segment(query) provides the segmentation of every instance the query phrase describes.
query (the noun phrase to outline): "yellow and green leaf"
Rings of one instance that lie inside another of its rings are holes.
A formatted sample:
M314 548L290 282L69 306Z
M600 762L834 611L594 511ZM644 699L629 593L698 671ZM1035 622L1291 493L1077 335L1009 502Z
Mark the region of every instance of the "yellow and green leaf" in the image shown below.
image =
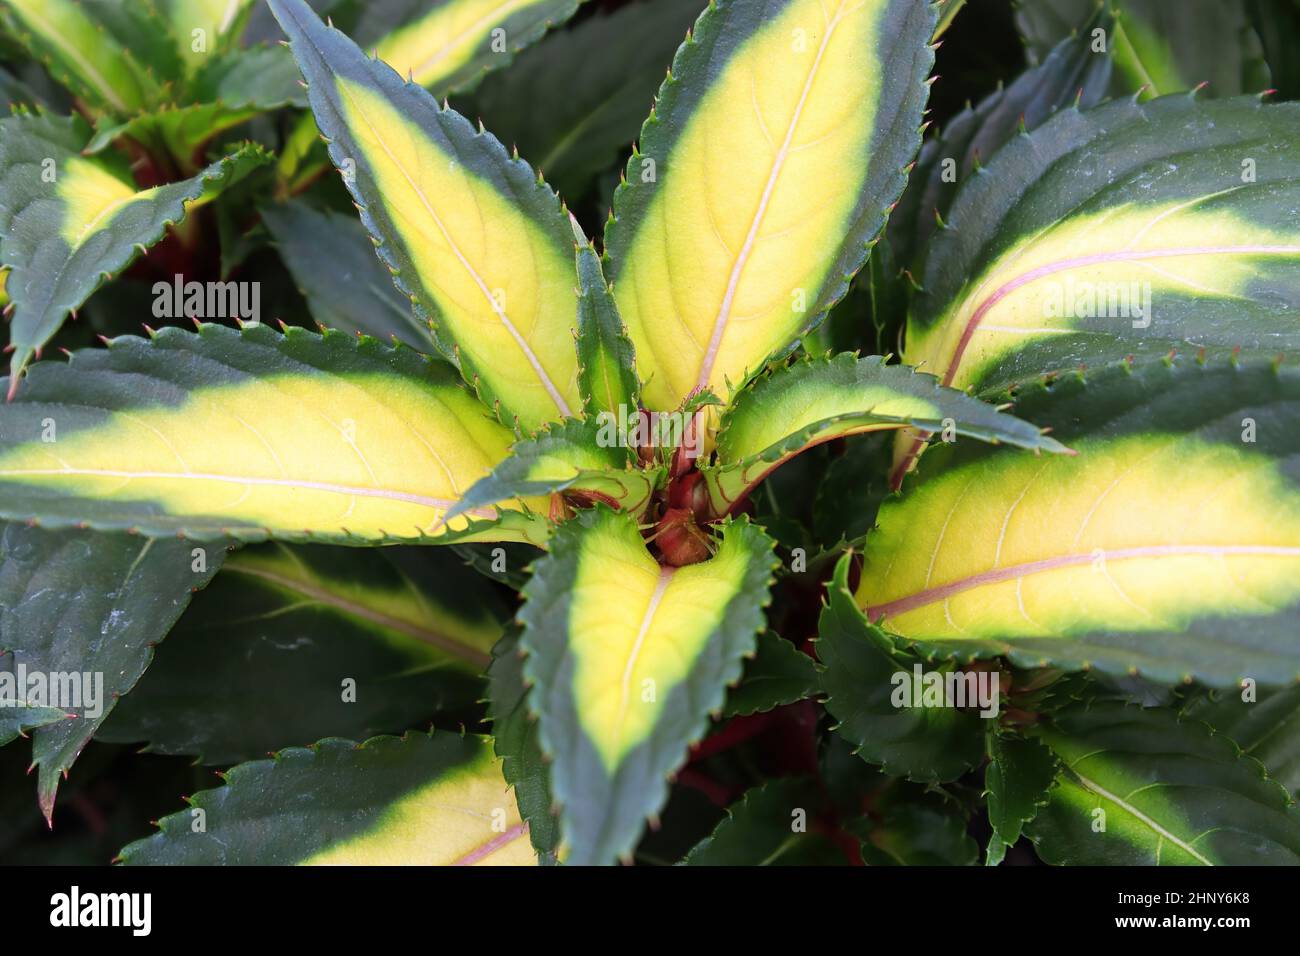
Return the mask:
M167 28L150 3L88 3L77 0L3 0L0 4L0 19L8 32L61 83L94 113L128 116L158 104L171 92L171 83L181 72L180 60L170 45Z
M418 13L372 42L373 35L383 28L386 10L381 9L362 19L357 25L358 41L403 76L439 95L470 87L488 72L508 66L516 53L540 39L549 29L570 19L583 0L435 0L418 5ZM399 10L412 7L411 3L387 4Z
M464 713L483 697L483 674L506 617L504 605L488 580L445 549L397 547L370 549L286 545L278 542L241 549L227 560L220 575L195 600L158 649L142 680L120 702L96 738L118 743L146 742L150 753L195 755L206 764L226 765L260 757L289 741L337 736L360 739L418 724L435 715Z
M1181 718L1167 708L1144 708L1116 703L1101 703L1060 714L1034 734L1059 760L1061 765L1046 803L1025 829L1041 858L1052 864L1129 866L1300 865L1300 813L1283 787L1268 777L1259 762L1243 754L1231 740L1198 721Z
M204 324L196 335L169 326L148 339L115 338L108 348L76 352L69 363L37 363L16 400L0 408L0 516L52 526L85 525L99 529L136 529L146 534L259 540L271 537L360 545L410 540L543 540L547 522L525 511L488 509L447 522L445 515L465 491L503 459L513 437L463 388L450 366L411 351L331 331L322 336L291 328L283 336L260 325L237 330Z
M1048 371L1100 365L1129 356L1155 356L1192 347L1273 355L1300 347L1300 220L1290 212L1300 200L1300 105L1265 105L1253 97L1202 103L1182 94L1141 104L1129 98L1087 111L1065 108L1045 125L1008 143L978 175L968 178L928 247L921 283L909 316L903 360L938 374L946 385L988 393ZM921 449L910 435L898 444L893 481L896 486Z
M576 281L571 226L558 198L523 161L510 157L500 143L448 108L441 108L424 88L403 82L387 65L368 59L351 40L323 24L302 0L273 0L272 4L309 86L310 101L333 158L361 207L363 219L401 290L412 298L418 315L433 322L440 348L488 403L500 402L503 418L531 431L543 423L574 416L581 410L573 332L577 325Z
M1024 388L1016 399L1017 414L1051 429L1078 454L1037 458L971 444L935 448L922 459L919 480L882 506L867 545L857 600L872 620L910 644L946 657L1008 656L1019 664L1134 672L1168 683L1193 679L1227 687L1248 676L1260 683L1286 683L1300 678L1300 487L1292 463L1300 417L1300 371L1269 362L1237 363L1182 360L1120 366Z
M568 19L583 0L432 0L390 0L368 3L356 27L355 40L364 50L374 51L402 77L411 77L439 98L474 87L487 74L513 63L516 52L540 39L546 31ZM330 159L319 146L316 122L306 115L289 136L294 150L283 157L281 173L287 189L293 194L325 170ZM525 145L524 139L504 137L505 141ZM546 157L539 155L529 157L536 162Z
M464 866L536 865L537 858L527 838L527 830L487 738L436 731L396 737L377 737L361 743L330 737L310 747L283 750L270 759L241 764L224 774L225 787L199 792L187 800L191 809L161 819L159 833L123 848L119 858L122 863L142 865L441 865ZM205 811L205 832L194 832L193 810Z
M606 233L607 272L636 350L648 408L671 410L702 387L724 397L821 321L828 309L843 296L904 187L906 166L919 146L936 8L910 0L716 0L700 18L693 36L680 49L618 191Z
M717 442L717 463L702 468L713 508L720 514L731 512L768 473L811 446L849 435L910 427L934 434L949 429L953 441L958 436L1057 453L1068 450L1037 427L960 392L940 386L936 378L901 365L887 365L883 357L843 353L833 357L804 360L752 381L722 416Z
M516 442L508 456L487 475L470 488L447 514L448 520L501 502L559 493L584 504L600 501L640 518L663 481L666 471L661 467L645 469L639 467L635 449L619 444L618 431L608 419L604 425L594 419L572 420L544 427L536 436Z
M1066 108L1033 133L1016 138L964 186L933 242L908 325L905 361L928 369L952 387L988 391L1046 372L1196 346L1261 351L1270 356L1300 346L1300 219L1291 213L1300 198L1300 105L1264 105L1254 98L1199 103L1189 96L1172 96L1141 105L1128 99L1084 112Z
M633 518L602 506L582 513L558 529L549 554L537 563L520 614L526 675L531 684L529 708L537 713L542 748L551 758L551 787L561 810L562 858L573 864L605 864L630 854L648 816L658 812L667 796L666 778L686 759L688 747L703 734L710 716L724 705L726 687L741 678L742 658L754 653L754 635L762 629L774 561L772 540L745 519L721 525L711 559L681 568L660 567L649 551Z
M1087 109L1105 100L1114 62L1108 52L1095 50L1091 30L1109 28L1113 21L1104 10L1094 9L1092 19L1044 53L1043 60L1021 73L1007 87L1001 87L946 121L939 132L924 143L897 208L891 214L887 231L888 248L905 268L918 275L927 241L949 217L951 205L963 184L1020 132L1034 130L1059 110L1074 105ZM896 269L886 278L901 286L905 282Z
M10 271L6 287L14 307L10 330L11 360L10 396L15 392L22 370L57 331L70 311L76 310L107 277L126 267L138 254L161 239L169 225L180 222L190 210L206 202L271 157L252 143L209 166L194 178L138 191L123 163L108 157L86 157L79 154L90 133L80 118L25 113L0 120L0 259Z

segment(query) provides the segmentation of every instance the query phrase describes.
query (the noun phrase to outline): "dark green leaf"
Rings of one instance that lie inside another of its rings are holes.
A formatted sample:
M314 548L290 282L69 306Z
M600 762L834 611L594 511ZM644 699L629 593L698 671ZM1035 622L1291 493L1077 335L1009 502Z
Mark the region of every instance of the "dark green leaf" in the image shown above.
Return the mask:
M1244 692L1232 689L1204 697L1186 710L1187 714L1207 723L1220 733L1231 738L1247 754L1262 762L1270 775L1295 796L1300 790L1300 685L1286 688L1253 688L1252 700L1244 700Z
M24 700L9 693L8 681L13 680L17 690L16 674L11 670L0 670L0 687L5 691L0 697L0 746L7 744L21 736L27 736L29 731L76 717L59 708L32 705L28 705Z
M851 827L862 839L861 849L863 861L869 866L970 866L978 860L978 846L966 831L966 822L958 807L940 794L917 794L913 792L893 790L887 794L871 817L862 818Z
M116 742L147 741L149 752L197 755L208 764L230 764L330 736L363 738L420 724L441 711L462 716L481 698L488 653L501 633L504 608L489 584L449 554L431 549L390 548L370 550L272 544L246 549L230 557L218 579L190 606L136 689L122 701L98 738Z
M849 442L843 455L832 460L817 487L813 516L813 529L819 543L828 548L842 542L852 545L859 543L874 526L878 509L889 492L888 473L894 436L891 432L861 437Z
M1260 38L1270 73L1270 84L1283 98L1294 99L1300 96L1300 58L1295 55L1300 46L1300 3L1295 0L1246 0L1252 24Z
M1087 865L1300 865L1300 813L1282 787L1268 778L1259 762L1243 755L1228 737L1216 734L1197 720L1181 719L1171 711L1105 703L1057 715L1051 725L1042 727L1037 735L1063 763L1048 802L1026 829L1042 858L1051 864Z
M596 175L612 167L634 140L677 49L707 0L643 0L609 11L602 10L569 29L557 32L520 55L512 67L490 76L459 108L467 115L478 117L505 142L512 143L571 203L586 193Z
M768 782L747 792L737 804L733 805L711 835L691 850L684 862L693 866L774 866L847 865L847 860L839 848L817 829L817 810L820 799L810 780L788 779Z
M494 751L501 760L504 777L514 791L522 818L528 822L531 841L538 853L553 860L559 843L559 827L548 777L549 770L541 745L537 721L530 715L527 704L528 690L524 677L524 659L519 647L519 631L512 628L493 649L493 661L489 670L489 717L492 727Z
M1024 824L1034 819L1043 804L1057 774L1059 763L1054 754L1038 740L995 731L989 734L989 761L985 777L989 821L993 829L988 848L986 861L987 865L997 865L1020 837Z
M837 730L855 744L857 754L865 761L879 765L889 774L927 781L954 780L980 762L984 751L983 727L977 714L952 707L900 706L895 700L907 702L901 695L904 685L911 686L919 660L895 652L887 636L864 618L848 588L849 554L838 563L819 622L816 650L822 663L821 690L827 695L826 708L838 721ZM939 668L941 675L952 668Z
M722 713L723 717L744 716L766 711L807 698L815 694L819 688L818 674L812 658L802 652L791 643L768 629L758 636L755 656L746 661L740 683L729 691Z
M192 592L206 585L226 556L222 544L201 546L186 541L70 531L57 533L13 523L0 525L0 659L4 670L33 673L78 675L79 703L65 708L79 718L37 728L33 734L33 763L39 767L37 783L39 802L47 818L51 815L60 780L115 706L118 698L131 690L152 661L154 645L163 639L189 602Z
M375 255L374 246L356 217L317 209L300 200L262 208L262 216L293 279L306 298L315 320L323 327L361 333L387 341L395 338L420 351L432 351L432 338L427 325L415 317L409 300L397 291L387 270Z
M1106 34L1117 69L1110 90L1116 96L1142 91L1146 97L1193 89L1199 83L1208 83L1211 96L1225 96L1262 91L1268 84L1268 69L1264 63L1259 39L1249 23L1245 0L1181 0L1173 5L1165 0L1106 0L1104 7L1116 17ZM1093 27L1088 22L1102 3L1097 0L1017 0L1017 23L1028 44L1031 57L1043 57L1052 46L1075 31Z

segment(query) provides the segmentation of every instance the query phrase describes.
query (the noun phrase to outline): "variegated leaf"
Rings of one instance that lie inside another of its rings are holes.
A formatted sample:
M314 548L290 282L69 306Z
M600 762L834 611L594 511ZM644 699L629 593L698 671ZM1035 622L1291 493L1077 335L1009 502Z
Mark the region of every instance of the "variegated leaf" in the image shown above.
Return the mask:
M239 331L206 324L195 334L169 326L148 339L115 338L108 348L76 352L69 363L37 363L16 400L0 408L0 516L58 527L78 525L104 529L137 529L148 534L257 540L273 537L358 545L410 540L527 540L545 527L544 520L516 511L485 511L448 522L444 515L470 486L504 457L512 437L458 382L453 368L412 351L336 332L319 336L292 327L283 336L259 324Z
M187 801L192 808L161 819L159 833L123 848L119 860L134 865L535 865L537 861L515 803L487 738L437 731L396 737L376 737L362 743L331 737L309 747L284 750L267 759L239 765L224 775L225 787L197 793ZM199 810L204 814L204 828L191 826Z
M3 0L0 4L0 21L14 38L58 80L97 114L128 116L160 103L173 90L172 83L183 72L179 56L172 48L168 28L151 4L113 2L106 0Z
M576 415L580 408L573 331L578 321L572 233L568 218L555 194L520 159L510 157L500 143L436 101L421 86L406 83L384 63L370 60L350 39L321 23L303 0L271 0L309 86L309 96L321 130L330 141L331 155L362 209L363 218L401 290L411 296L419 316L433 321L441 348L489 403L500 400L506 419L516 418L525 429Z
M81 306L107 276L118 272L164 235L166 228L271 157L251 143L187 180L138 191L123 163L106 157L83 157L80 153L90 133L80 118L33 114L0 119L0 261L10 270L6 286L14 307L10 331L11 348L9 397L16 391L22 371L59 328L69 312Z
M651 555L632 517L599 506L560 526L548 555L537 563L520 612L526 676L532 684L529 706L538 716L542 747L551 758L551 786L561 810L562 858L573 864L607 864L629 854L642 831L645 818L659 810L667 796L666 776L680 768L690 744L702 737L710 714L722 708L726 687L740 677L743 657L753 652L754 634L761 630L773 564L772 540L744 519L720 527L714 555L704 562L678 568L661 567Z
M1199 103L1190 95L1175 95L1140 104L1129 98L1090 110L1064 109L1042 127L1009 143L960 190L943 228L930 243L921 286L909 316L904 360L940 376L945 385L987 393L1045 372L1202 347L1225 352L1235 348L1272 355L1300 346L1295 314L1300 302L1300 104L1265 105L1253 98ZM896 486L920 449L915 442L900 442L893 478Z
M969 443L932 449L921 459L919 480L880 508L876 529L868 536L858 600L873 622L929 653L958 659L1005 654L1018 664L1135 673L1165 684L1194 679L1225 687L1247 677L1277 685L1300 679L1300 472L1300 370L1284 365L1179 359L1068 375L1020 390L1015 411L1066 441L1078 455L1033 457Z
M704 387L724 398L815 325L845 292L903 188L907 165L919 145L936 8L913 0L716 0L701 17L692 36L679 51L618 192L606 234L607 273L636 350L648 408L670 410Z
M702 467L712 506L718 515L732 512L764 477L788 460L815 445L841 437L876 431L916 428L929 433L945 432L945 440L956 440L958 436L1055 453L1069 451L1038 428L960 392L940 386L938 379L904 366L885 364L885 358L844 353L833 357L806 360L789 367L781 367L747 387L722 416L717 442L717 463Z
M532 438L515 443L508 455L491 473L474 484L448 513L448 520L507 501L559 493L588 504L599 500L639 518L650 503L652 494L662 485L665 473L662 467L643 469L637 464L635 450L618 445L616 430L590 419L585 421L571 420L545 428Z
M1035 734L1062 763L1047 802L1027 828L1041 858L1052 864L1131 866L1300 865L1300 812L1282 787L1268 778L1259 762L1241 754L1232 741L1196 720L1181 719L1168 710L1103 703L1061 714Z

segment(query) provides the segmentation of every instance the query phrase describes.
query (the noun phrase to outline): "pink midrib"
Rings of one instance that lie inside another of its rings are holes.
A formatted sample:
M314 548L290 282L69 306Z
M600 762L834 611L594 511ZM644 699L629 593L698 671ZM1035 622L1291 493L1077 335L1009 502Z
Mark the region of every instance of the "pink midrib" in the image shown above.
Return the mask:
M526 822L521 822L454 861L452 866L470 866L474 865L520 837L527 832L528 826Z
M1300 255L1300 246L1245 245L1241 246L1220 246L1141 250L1129 250L1098 253L1048 263L1030 270L1005 283L981 302L969 319L943 377L943 385L951 385L966 349L986 314L1000 301L1012 292L1038 279L1060 272L1102 263L1151 259L1211 255Z
M979 304L968 321L942 377L942 385L951 386L969 344L984 318L997 303L1016 290L1045 276L1100 263L1206 255L1300 255L1300 246L1247 245L1243 246L1218 246L1106 252L1071 258L1039 266L1018 276L999 287ZM924 443L923 439L914 439L910 449L890 476L890 487L897 490Z
M868 606L866 610L869 620L876 622L889 615L896 615L945 600L954 595L986 585L1000 583L1028 575L1093 563L1099 557L1105 562L1134 559L1174 556L1271 556L1300 558L1300 547L1260 545L1153 545L1139 547L1063 555L985 571L937 587L927 588L910 595L880 604Z
M207 481L231 483L246 486L268 486L289 488L294 490L315 491L359 497L401 501L442 510L450 509L458 503L458 499L435 497L381 488L372 488L300 479L286 479L190 472L134 471L111 469L66 468L14 469L0 471L0 477L45 477L76 476L122 478L128 480ZM491 517L494 513L489 509L478 508L467 512L480 517Z
M726 328L729 323L740 278L751 254L777 182L789 153L789 149L829 42L843 16L837 8L836 16L829 22L797 105L789 123L782 144L773 160L771 171L744 243L733 264L724 298L717 314L709 343L695 385L696 390L706 387L709 383Z

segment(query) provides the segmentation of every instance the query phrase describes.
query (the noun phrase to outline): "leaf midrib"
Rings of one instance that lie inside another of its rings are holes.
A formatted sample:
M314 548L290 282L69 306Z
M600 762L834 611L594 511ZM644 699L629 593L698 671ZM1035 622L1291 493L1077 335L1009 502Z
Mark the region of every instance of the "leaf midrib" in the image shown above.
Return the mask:
M1150 259L1227 255L1300 255L1300 246L1257 244L1250 245L1191 247L1137 250L1123 250L1091 254L1050 262L1030 269L1005 281L981 300L967 321L945 371L942 383L950 387L958 371L966 350L986 315L1007 295L1040 279L1062 272L1094 265L1113 262L1138 262Z
M620 697L617 738L622 743L630 695L630 682L636 664L644 647L645 641L653 625L654 618L674 576L675 569L670 567L660 567L655 587L650 597L643 615L636 638L625 662L620 687Z
M195 472L134 471L121 469L68 468L43 469L0 469L0 478L73 476L122 478L130 480L138 479L214 481L256 486L286 487L295 489L403 501L441 510L450 509L459 499L433 497L385 488L358 486L301 479L287 479ZM469 509L479 517L492 517L491 509Z
M1124 799L1110 792L1094 781L1082 774L1073 767L1067 767L1069 774L1085 789L1115 804L1160 837L1169 841L1203 864L1209 866L1216 865L1192 846L1172 833Z
M796 130L802 118L805 106L831 38L844 17L844 0L839 0L835 15L828 24L797 105L788 125L782 144L776 155L765 187L744 242L733 265L724 297L715 320L709 344L703 357L695 385L696 390L706 387L709 383L730 317L740 278L751 254L777 182L783 169Z
M496 836L458 858L451 865L456 866L472 866L476 864L522 836L528 832L528 825L525 821Z
M258 578L346 614L398 632L433 646L481 668L485 668L490 662L490 655L440 632L403 618L396 617L344 598L313 583L263 568L253 567L236 559L226 564L225 570Z
M1033 574L1038 574L1091 563L1099 558L1104 562L1198 555L1218 557L1227 556L1243 556L1300 558L1300 547L1265 545L1152 545L1112 550L1097 549L1084 553L1071 553L1038 560L988 569L932 588L927 587L902 597L866 608L869 619L874 623L889 614L902 614L920 607L946 600L954 595L989 584L996 584Z

